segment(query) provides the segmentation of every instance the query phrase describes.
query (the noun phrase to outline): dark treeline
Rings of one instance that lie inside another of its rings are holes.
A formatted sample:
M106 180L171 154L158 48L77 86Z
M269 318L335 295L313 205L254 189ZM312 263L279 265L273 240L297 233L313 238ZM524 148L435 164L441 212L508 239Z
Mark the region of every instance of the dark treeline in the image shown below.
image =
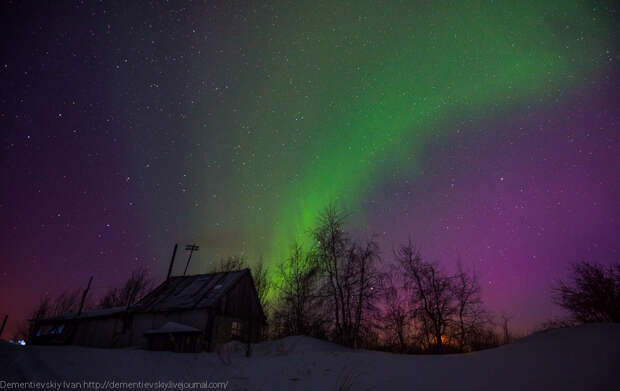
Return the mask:
M418 250L409 243L395 250L389 260L380 257L379 246L374 239L356 240L345 229L345 214L330 206L322 212L310 234L310 244L305 248L297 244L293 245L289 257L272 272L274 294L270 319L270 332L273 337L302 334L325 339L351 347L361 347L403 352L447 352L470 351L498 345L489 313L483 308L480 286L475 275L464 271L460 266L457 274L448 274L437 264L424 260Z
M620 322L620 263L607 266L585 260L572 265L569 279L564 281L558 280L553 289L553 299L555 303L562 307L570 314L569 318L559 322L565 324L593 323L610 322L616 323Z
M459 259L455 273L449 273L438 264L424 259L420 251L410 243L403 244L389 254L381 256L379 247L375 239L357 240L345 230L345 214L333 207L328 207L318 217L315 225L309 233L310 239L305 248L297 243L292 246L288 258L279 263L264 281L272 284L269 317L269 337L277 338L290 335L307 335L328 340L351 347L360 347L406 353L450 353L476 351L512 342L514 338L509 328L510 316L502 314L499 320L483 306L481 287L475 273L464 270ZM543 323L542 328L568 326L591 322L620 322L620 265L616 264L608 267L583 261L573 265L570 280L557 282L551 298L567 311L568 316L558 321Z
M63 315L79 313L81 304L81 311L87 311L117 307L128 307L137 302L148 293L152 287L152 283L146 267L139 267L133 271L127 279L117 286L109 288L98 298L88 295L82 301L84 290L80 288L70 290L66 290L55 296L46 295L42 296L34 309L30 311L28 318L19 325L13 337L14 340L26 340L30 333L31 321Z
M456 272L450 274L438 264L424 259L420 251L409 242L400 246L387 255L381 253L375 238L360 240L345 230L345 214L333 207L327 207L318 217L305 245L292 244L289 256L267 269L261 259L251 264L242 256L231 256L209 266L207 272L235 271L250 267L259 299L268 317L267 338L276 338L294 335L304 335L327 340L350 347L378 349L402 353L450 353L474 351L509 343L514 339L509 329L510 317L503 313L499 322L484 306L476 274L464 270L459 260ZM570 279L554 284L552 298L555 303L564 308L570 316L543 323L541 328L562 327L591 322L620 322L620 265L605 266L585 261L572 265ZM101 309L122 306L128 307L140 300L153 286L145 268L136 269L121 285L109 289L96 300L89 298L84 304L84 310ZM29 319L39 319L78 311L83 290L64 291L54 298L44 296L30 314ZM26 339L29 324L26 320L13 339Z

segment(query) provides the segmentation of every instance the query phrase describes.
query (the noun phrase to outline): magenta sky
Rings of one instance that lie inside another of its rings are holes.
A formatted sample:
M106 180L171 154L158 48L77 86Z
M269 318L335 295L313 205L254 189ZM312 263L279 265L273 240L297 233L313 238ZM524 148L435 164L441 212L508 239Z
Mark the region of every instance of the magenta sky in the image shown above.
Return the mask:
M598 75L586 86L563 94L561 99L534 107L522 107L496 112L491 117L460 123L457 130L426 148L420 173L403 180L387 181L374 196L371 206L377 210L371 224L377 231L406 242L410 236L428 259L439 261L449 268L454 266L459 255L464 265L476 271L483 285L486 302L497 312L510 314L520 328L527 329L554 315L561 314L550 301L550 290L554 279L565 277L570 263L583 259L609 264L618 261L618 241L620 237L620 183L618 174L620 167L619 129L620 117L618 73Z

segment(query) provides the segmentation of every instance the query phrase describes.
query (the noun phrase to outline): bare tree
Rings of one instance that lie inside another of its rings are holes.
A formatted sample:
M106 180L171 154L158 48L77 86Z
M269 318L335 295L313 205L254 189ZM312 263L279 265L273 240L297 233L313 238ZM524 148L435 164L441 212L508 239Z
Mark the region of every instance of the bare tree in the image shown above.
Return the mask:
M554 294L553 298L556 303L568 311L576 322L588 323L593 322L620 322L620 264L617 263L607 267L599 264L586 261L582 261L573 265L569 282L559 281L554 288Z
M53 300L47 295L45 295L40 298L38 303L28 315L28 318L19 325L13 337L14 340L27 340L32 335L34 330L31 328L36 325L37 321L53 315Z
M97 307L101 309L117 307L123 304L121 301L118 288L110 288L99 300Z
M151 283L147 269L142 267L133 271L128 279L118 288L113 288L107 291L99 300L98 307L102 309L123 306L129 306L137 302L148 292Z
M50 317L65 315L78 312L82 292L80 288L72 290L68 289L62 292L57 296L54 297L47 295L42 296L34 309L29 314L28 318L23 323L19 325L14 337L16 339L28 339L32 334L32 327L36 326L37 321Z
M239 271L248 267L247 261L244 255L234 255L219 259L221 261L212 268L210 272L220 272Z
M576 326L578 324L573 320L560 317L557 317L544 321L535 328L535 331L542 331L561 328L567 328Z
M252 268L252 274L255 286L260 303L263 309L266 313L268 310L268 298L271 288L271 284L268 278L268 271L266 265L265 267L262 257L257 264Z
M455 310L456 320L455 318L456 338L460 351L473 350L472 342L480 337L483 333L483 329L489 322L488 313L482 308L481 288L474 273L469 274L463 270L460 261L458 263L458 272L454 277L451 285L452 293L454 297L456 306Z
M381 291L382 295L383 309L381 313L383 327L385 332L392 340L391 344L395 343L398 347L398 350L402 353L407 350L407 336L410 326L411 320L409 316L409 309L407 299L401 293L404 289L403 284L395 282L400 280L400 273L394 268L383 276L383 282Z
M485 327L478 330L474 333L470 335L469 343L472 351L476 351L480 350L487 349L499 346L499 339L497 333L490 327Z
M513 338L511 333L509 329L509 323L512 319L513 318L509 315L505 313L504 312L501 316L502 320L502 344L508 344L512 342Z
M274 324L277 336L290 335L314 335L321 334L323 319L320 313L319 299L316 294L319 272L313 252L305 252L300 245L295 244L288 259L279 266L275 276L275 285L279 295L279 304L274 313Z
M357 297L354 301L355 318L350 339L353 347L358 347L364 336L369 337L365 340L374 340L373 335L370 331L372 325L372 321L378 312L376 304L379 298L379 292L381 281L381 276L377 269L377 265L380 261L379 254L379 245L373 240L368 240L362 245L354 245L358 248L354 258L349 260L349 262L354 262L355 267L354 272L354 278L353 291L356 292Z
M370 240L363 244L359 244L349 238L348 234L344 230L344 214L332 206L328 206L320 215L316 226L312 233L315 243L317 259L325 282L323 291L326 292L327 303L333 312L334 329L336 340L344 345L356 347L359 343L361 333L368 330L369 313L376 310L374 303L378 296L379 281L376 265L379 259L379 251L378 246L374 240Z
M420 324L422 337L425 343L429 343L438 352L442 353L447 330L452 316L456 312L452 293L451 278L443 275L435 264L423 261L419 252L409 243L395 252L395 256L405 279L405 287L410 293L410 300L412 315Z
M313 236L316 243L317 251L317 255L320 263L321 271L326 276L326 287L330 298L336 335L340 342L344 342L344 331L347 327L347 316L345 315L346 309L342 308L345 298L345 288L346 270L341 270L345 266L342 260L346 255L348 251L348 239L343 229L344 221L344 216L336 210L334 206L328 206L319 217L318 225L313 232Z
M50 306L51 308L50 315L54 316L76 312L79 310L79 306L82 294L82 289L78 289L72 290L65 290L58 296L54 299L50 301Z

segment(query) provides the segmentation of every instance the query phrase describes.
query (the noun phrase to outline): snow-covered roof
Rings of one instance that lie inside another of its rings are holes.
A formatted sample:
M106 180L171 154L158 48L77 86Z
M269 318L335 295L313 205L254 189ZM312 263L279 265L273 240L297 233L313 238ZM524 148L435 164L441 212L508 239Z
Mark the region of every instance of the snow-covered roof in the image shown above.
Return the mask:
M190 326L174 322L166 322L161 328L155 329L146 330L143 334L158 334L179 333L189 333L200 332L200 330Z
M218 303L219 299L243 277L246 273L250 273L249 268L238 271L223 272L185 276L175 276L165 281L139 301L128 309L124 306L82 312L78 317L76 313L69 313L43 319L40 321L59 321L63 320L92 318L109 316L126 311L133 312L152 312L206 308L213 306Z
M140 300L137 304L133 306L133 311L144 312L154 312L174 310L184 310L202 308L207 308L216 305L221 297L241 279L245 275L249 273L249 269L243 269L245 270L185 276L180 276L172 277L167 281L164 282Z
M69 313L42 319L44 321L52 321L72 319L79 319L90 318L103 317L113 315L127 310L127 306L118 306L120 307L115 307L82 312L79 316L75 313Z

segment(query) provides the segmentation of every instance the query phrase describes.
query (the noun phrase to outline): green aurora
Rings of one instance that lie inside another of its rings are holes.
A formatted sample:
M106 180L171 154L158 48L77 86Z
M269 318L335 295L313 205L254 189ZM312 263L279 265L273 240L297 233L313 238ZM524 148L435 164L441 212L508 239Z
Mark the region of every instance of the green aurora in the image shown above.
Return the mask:
M296 2L258 10L247 24L258 26L230 39L247 41L246 62L262 66L241 71L238 77L245 91L236 104L244 124L238 153L239 170L228 174L238 176L235 181L243 184L232 204L252 209L243 216L247 252L255 257L260 253L266 260L283 259L293 241L303 241L316 216L327 203L334 202L344 206L363 222L364 214L360 204L382 177L412 175L430 137L440 137L441 122L450 117L480 117L494 110L551 99L574 80L593 71L603 63L609 26L589 3L533 1L499 2L423 2L414 8L407 2L395 3L362 1L344 4L328 1L301 5ZM253 146L243 149L240 144Z

